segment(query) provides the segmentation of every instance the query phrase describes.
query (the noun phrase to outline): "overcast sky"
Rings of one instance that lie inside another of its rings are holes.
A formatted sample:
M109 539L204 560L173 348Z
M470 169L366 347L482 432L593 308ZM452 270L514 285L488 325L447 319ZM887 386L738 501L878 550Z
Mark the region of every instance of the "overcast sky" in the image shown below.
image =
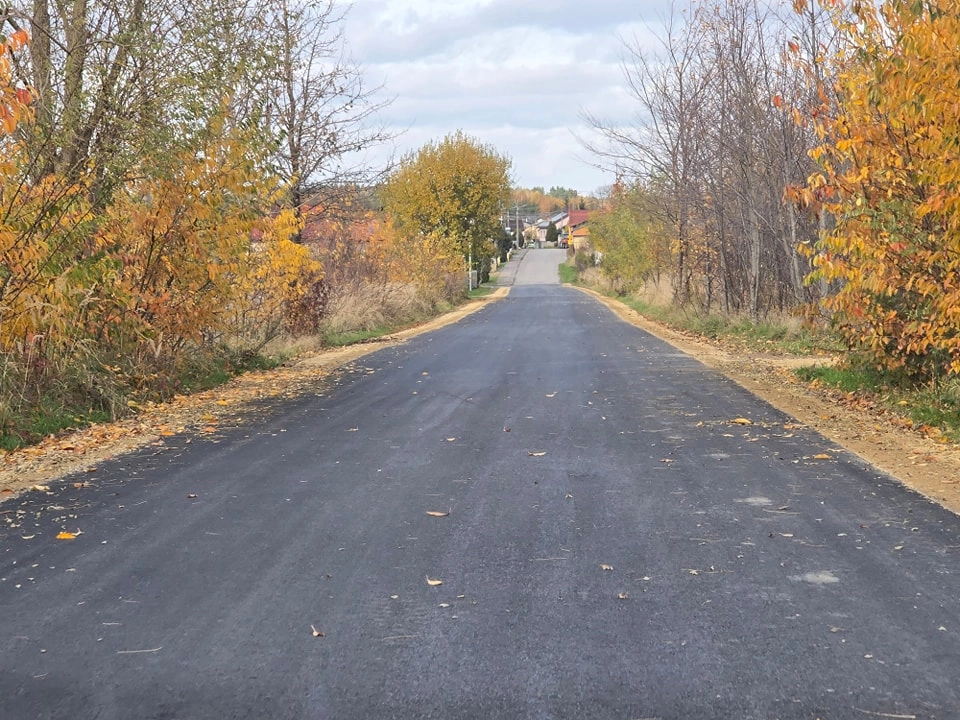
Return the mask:
M636 109L625 89L620 64L623 38L653 45L670 13L670 0L354 0L344 28L349 52L372 84L384 83L383 98L395 98L380 119L392 129L405 131L395 144L398 154L417 150L428 141L439 140L458 129L511 158L514 184L521 187L564 186L589 195L614 179L594 167L576 136L589 133L580 116L585 111L614 121L629 118Z

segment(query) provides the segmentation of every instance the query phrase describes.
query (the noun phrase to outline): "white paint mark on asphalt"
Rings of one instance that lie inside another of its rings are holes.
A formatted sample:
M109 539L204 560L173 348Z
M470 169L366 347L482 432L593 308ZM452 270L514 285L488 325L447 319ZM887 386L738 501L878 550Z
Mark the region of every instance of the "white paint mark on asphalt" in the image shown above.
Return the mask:
M818 585L825 585L837 583L841 580L830 571L821 571L817 572L809 572L802 575L789 577L792 581L805 582Z
M753 496L736 500L736 502L748 504L754 506L764 506L773 504L772 500L766 497L760 496Z

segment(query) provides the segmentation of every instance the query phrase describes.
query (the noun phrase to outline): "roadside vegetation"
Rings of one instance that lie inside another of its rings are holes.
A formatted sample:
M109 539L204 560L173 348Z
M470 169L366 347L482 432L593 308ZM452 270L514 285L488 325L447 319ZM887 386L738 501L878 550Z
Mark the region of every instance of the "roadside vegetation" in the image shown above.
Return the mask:
M269 368L304 349L362 341L431 317L467 299L467 259L482 273L497 247L482 234L500 225L499 207L506 200L508 160L459 132L401 160L395 168L376 168L353 162L365 150L392 138L374 119L382 104L343 48L343 9L333 1L263 0L239 5L203 0L188 6L120 0L118 4L72 3L7 8L0 37L0 449L16 448L62 430L122 417L158 401L215 386L244 371ZM432 199L429 190L405 199L397 189L430 160L454 194ZM477 195L456 194L465 188L481 189Z
M960 391L960 168L956 139L960 125L960 92L955 57L960 40L960 18L955 1L863 3L803 0L779 8L756 0L700 3L669 25L657 53L649 53L630 40L622 46L625 83L643 122L632 128L591 116L595 139L587 145L617 176L603 209L590 216L590 251L576 253L564 275L614 294L646 315L680 329L749 349L799 353L827 351L838 356L834 365L800 371L803 380L836 389L838 399L901 414L906 424L960 437L956 400Z

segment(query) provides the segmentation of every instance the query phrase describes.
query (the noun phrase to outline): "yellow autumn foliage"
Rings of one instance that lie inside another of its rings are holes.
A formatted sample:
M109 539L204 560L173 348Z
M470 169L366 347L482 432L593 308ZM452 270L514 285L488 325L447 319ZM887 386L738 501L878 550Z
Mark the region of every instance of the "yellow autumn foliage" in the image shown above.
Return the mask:
M889 0L879 3L830 4L842 44L836 88L837 106L820 108L814 127L823 142L811 153L820 166L799 197L806 204L819 205L835 223L810 251L816 267L811 279L828 283L838 290L827 302L836 324L850 344L881 368L902 370L919 379L960 373L960 100L960 69L956 61L960 38L960 4L955 0L904 2Z

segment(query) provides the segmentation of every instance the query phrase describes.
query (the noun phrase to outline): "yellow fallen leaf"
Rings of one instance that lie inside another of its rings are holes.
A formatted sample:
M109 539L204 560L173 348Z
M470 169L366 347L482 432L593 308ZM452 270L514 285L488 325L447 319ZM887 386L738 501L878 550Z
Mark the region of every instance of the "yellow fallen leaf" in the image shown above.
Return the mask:
M746 418L739 417L728 421L732 424L741 425L753 425L752 421Z
M176 433L170 430L166 429L160 431L159 435L165 437L170 437L175 435Z
M229 404L229 401L225 399L221 399L217 401L216 402L217 405L225 406Z
M211 425L206 425L208 426L203 427L201 431L204 433L213 433L217 432L217 428Z
M41 492L50 492L49 486L44 485L40 485L39 484L31 486L31 490Z
M443 512L445 511L427 511L426 514L432 517L445 517L449 516L450 512L449 511Z
M59 533L56 537L56 539L61 540L71 540L76 538L79 533L64 532Z
M528 451L528 456L537 457L541 457L546 455L547 453L544 451Z
M426 576L426 581L429 586L438 586L442 584L442 580L438 579L433 579L428 576Z
M822 460L827 460L832 458L829 454L821 453L813 456L813 459Z
M601 564L600 566L602 570L607 571L611 571L614 569L612 565L606 564Z

